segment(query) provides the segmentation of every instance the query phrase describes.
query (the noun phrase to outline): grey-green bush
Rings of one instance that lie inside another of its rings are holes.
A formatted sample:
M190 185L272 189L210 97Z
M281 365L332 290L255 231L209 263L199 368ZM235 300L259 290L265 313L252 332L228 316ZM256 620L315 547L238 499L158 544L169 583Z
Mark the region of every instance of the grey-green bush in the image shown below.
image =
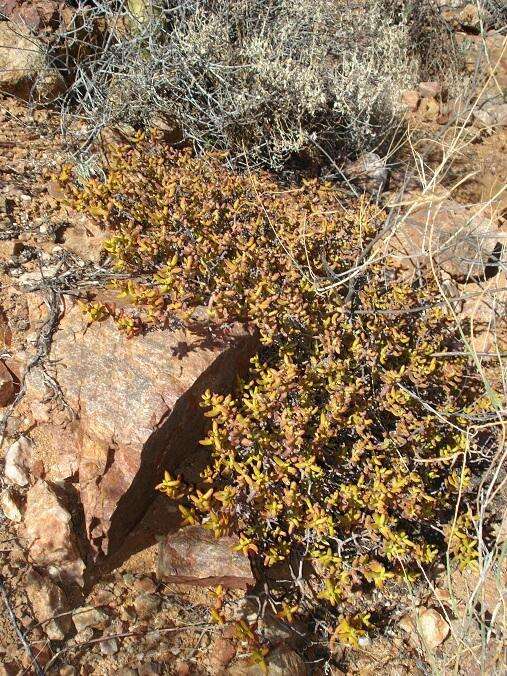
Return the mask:
M197 149L228 150L230 161L279 169L292 159L310 156L331 161L366 150L376 150L389 143L400 128L402 117L401 92L440 70L450 69L454 54L451 38L430 0L407 1L369 0L354 2L331 0L166 0L145 10L148 0L131 0L119 7L124 19L118 23L118 12L102 6L109 32L104 50L96 50L80 64L71 97L78 102L82 116L92 124L92 135L102 127L119 121L146 124L159 114L174 120Z

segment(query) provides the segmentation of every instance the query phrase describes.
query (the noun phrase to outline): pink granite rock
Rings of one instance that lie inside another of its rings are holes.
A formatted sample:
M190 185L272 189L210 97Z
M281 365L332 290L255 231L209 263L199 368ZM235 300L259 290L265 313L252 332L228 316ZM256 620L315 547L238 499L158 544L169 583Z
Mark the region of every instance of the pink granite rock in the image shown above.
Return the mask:
M234 537L223 537L217 540L210 531L201 526L188 526L168 535L159 542L158 571L158 576L173 583L190 583L202 586L212 586L220 584L227 587L238 588L244 588L255 583L248 557L234 550L234 546L238 544L238 539Z
M173 469L204 450L198 442L204 436L207 422L200 405L202 395L208 388L217 392L229 392L246 368L258 345L258 338L240 325L230 326L227 331L214 330L203 322L195 323L191 329L157 330L128 340L110 319L89 325L78 305L68 308L53 341L50 359L56 366L54 376L60 386L64 399L77 415L75 423L76 455L79 468L79 487L88 536L94 559L119 549L130 529L137 524L155 496L154 487L160 481L165 469ZM44 397L43 382L38 389L34 373L29 388L31 397Z
M74 584L83 585L83 574L85 566L80 556L75 538L71 515L63 505L53 488L43 480L39 480L28 490L24 523L29 560L34 564L45 568L52 578L65 584Z

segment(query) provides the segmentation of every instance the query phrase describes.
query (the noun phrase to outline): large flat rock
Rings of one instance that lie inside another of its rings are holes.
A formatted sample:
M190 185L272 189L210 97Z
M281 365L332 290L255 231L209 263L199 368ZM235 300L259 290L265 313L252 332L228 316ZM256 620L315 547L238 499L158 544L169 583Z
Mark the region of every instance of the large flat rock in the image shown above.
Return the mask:
M172 469L203 449L198 443L204 434L206 423L200 403L204 390L227 392L233 388L238 376L245 372L258 344L257 338L244 327L235 325L223 331L213 330L205 324L195 324L191 329L159 330L129 339L120 333L111 319L89 325L77 305L67 310L53 341L50 358L55 368L55 375L67 403L76 413L77 419L72 425L75 434L80 496L83 505L87 534L95 558L117 550L128 532L140 519L154 497L154 487L162 478L164 469ZM38 392L32 377L29 390L31 398ZM39 398L44 399L44 388L40 387Z

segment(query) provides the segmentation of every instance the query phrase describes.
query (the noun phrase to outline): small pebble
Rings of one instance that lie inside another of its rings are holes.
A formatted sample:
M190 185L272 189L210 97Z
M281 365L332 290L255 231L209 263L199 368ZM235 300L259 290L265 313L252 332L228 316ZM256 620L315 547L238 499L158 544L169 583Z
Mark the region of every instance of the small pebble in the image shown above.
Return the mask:
M146 618L150 616L156 612L160 606L162 600L157 596L153 594L139 594L134 600L134 606L138 616L142 618Z
M65 665L60 668L59 672L59 676L74 676L76 673L76 668L70 665Z
M93 638L93 631L91 627L88 627L76 633L75 638L76 643L85 643L89 641Z
M118 643L116 639L112 638L112 639L101 641L100 646L101 653L104 655L114 655L118 650Z
M143 578L136 579L133 586L134 586L135 591L139 592L150 593L154 593L157 587L156 583L151 579L147 577L141 577Z

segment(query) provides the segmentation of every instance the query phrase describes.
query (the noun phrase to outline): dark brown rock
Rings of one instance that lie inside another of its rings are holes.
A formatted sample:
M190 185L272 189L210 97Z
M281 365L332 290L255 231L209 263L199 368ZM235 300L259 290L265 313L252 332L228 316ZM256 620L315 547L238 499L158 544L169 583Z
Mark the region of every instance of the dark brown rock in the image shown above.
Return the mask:
M148 662L143 664L142 664L137 668L138 676L156 676L164 672L161 664L156 663L152 662Z
M208 388L217 392L228 392L234 385L239 374L245 371L258 343L257 338L241 326L231 326L227 332L210 331L202 322L187 330L156 330L129 340L118 329L111 319L89 325L79 306L68 309L54 338L50 357L56 368L54 375L60 386L65 400L77 414L75 435L79 472L79 486L89 539L95 556L108 554L119 548L125 536L140 519L155 496L154 488L160 481L165 469L173 470L204 452L198 441L204 437L207 421L200 406L201 396ZM44 387L37 388L35 372L30 387L31 397L44 397Z
M9 370L1 360L0 363L0 407L7 406L13 400L15 391L13 379L11 374Z
M0 348L10 347L12 342L12 332L9 326L9 322L5 313L0 305Z
M200 526L189 526L165 537L159 542L158 576L173 583L190 583L202 586L210 586L221 584L226 587L241 588L254 584L254 580L248 558L242 554L234 551L233 547L238 544L238 539L234 537L224 537L217 540L210 531Z
M190 676L192 672L191 671L189 664L185 662L178 662L175 666L175 672L176 676Z
M153 594L156 590L157 586L155 582L151 579L147 577L141 577L143 578L136 579L133 584L133 588L136 592L143 593Z

